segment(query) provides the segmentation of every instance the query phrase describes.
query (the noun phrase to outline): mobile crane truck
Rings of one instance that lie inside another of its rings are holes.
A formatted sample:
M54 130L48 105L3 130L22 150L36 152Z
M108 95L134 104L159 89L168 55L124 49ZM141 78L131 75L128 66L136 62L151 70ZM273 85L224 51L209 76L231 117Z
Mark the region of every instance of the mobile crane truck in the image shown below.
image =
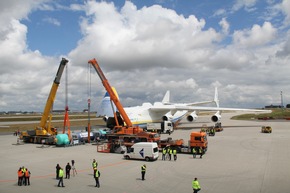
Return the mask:
M147 142L158 142L160 139L160 135L156 133L146 132L141 128L137 126L134 126L129 118L122 105L109 83L97 62L96 59L92 59L87 62L92 65L96 71L99 76L104 87L109 95L111 100L115 105L118 110L120 115L125 123L125 125L119 123L117 115L117 112L114 112L114 116L116 124L113 129L111 134L107 134L107 138L108 142L105 148L97 151L101 152L105 152L118 153L116 152L124 153L125 150L121 148L121 151L120 148L122 145L128 148L132 146L134 142L138 141Z
M185 144L183 139L181 139L173 140L172 138L168 138L160 141L159 146L161 148L167 148L169 147L173 149L176 149L178 153L192 153L192 149L199 149L200 147L202 148L204 153L207 151L208 146L207 133L205 132L191 132L190 137L187 144Z
M54 80L47 100L41 119L40 123L34 130L30 130L21 132L20 137L20 139L27 143L36 143L41 144L39 143L51 144L55 144L55 137L57 134L57 129L52 127L50 123L51 123L51 112L52 108L55 98L58 87L59 86L61 77L63 73L65 67L68 62L68 60L64 58L62 58L56 75Z

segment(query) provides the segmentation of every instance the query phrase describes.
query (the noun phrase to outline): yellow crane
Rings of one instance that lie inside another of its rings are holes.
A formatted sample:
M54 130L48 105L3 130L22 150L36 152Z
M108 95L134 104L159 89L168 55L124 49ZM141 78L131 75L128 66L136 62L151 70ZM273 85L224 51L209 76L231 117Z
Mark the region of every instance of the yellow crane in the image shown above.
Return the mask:
M34 130L30 130L21 132L20 137L23 141L23 142L30 143L37 143L54 144L55 142L55 135L57 134L57 130L51 126L51 112L55 98L60 82L61 77L63 73L65 67L68 62L68 60L64 58L62 58L56 75L51 88L45 107L41 118L40 123Z

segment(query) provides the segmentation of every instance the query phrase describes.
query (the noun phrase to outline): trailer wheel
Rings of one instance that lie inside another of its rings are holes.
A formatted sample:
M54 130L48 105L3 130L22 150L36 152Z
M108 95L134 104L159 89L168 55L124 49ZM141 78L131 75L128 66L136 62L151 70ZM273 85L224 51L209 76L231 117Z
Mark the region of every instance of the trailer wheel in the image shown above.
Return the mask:
M129 156L125 156L125 159L128 160L131 158Z
M145 157L145 159L147 162L151 160L150 159L149 157Z

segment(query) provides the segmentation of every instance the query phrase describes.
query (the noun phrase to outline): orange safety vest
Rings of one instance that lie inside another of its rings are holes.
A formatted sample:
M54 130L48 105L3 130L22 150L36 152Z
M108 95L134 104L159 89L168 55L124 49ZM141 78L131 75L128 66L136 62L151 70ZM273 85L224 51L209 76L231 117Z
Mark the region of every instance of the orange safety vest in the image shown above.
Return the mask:
M30 176L28 169L25 173L25 177L30 177Z
M22 177L23 175L22 171L20 171L22 170L18 171L18 177Z

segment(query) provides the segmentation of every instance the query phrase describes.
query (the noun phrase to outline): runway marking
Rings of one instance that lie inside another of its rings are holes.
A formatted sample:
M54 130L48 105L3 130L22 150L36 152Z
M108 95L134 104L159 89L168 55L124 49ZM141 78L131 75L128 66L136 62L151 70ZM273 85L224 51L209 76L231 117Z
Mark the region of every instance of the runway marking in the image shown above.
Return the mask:
M103 168L112 167L127 163L131 163L130 161L126 160L124 161L118 162L110 164L104 165L105 166L101 166L98 168ZM54 176L57 174L53 173L55 174L49 174L41 176L32 176L29 178L34 179L46 178L49 177ZM3 183L7 182L11 182L16 181L16 184L18 180L18 176L17 178L12 180L13 179L0 180L0 183L5 182ZM91 168L89 169L77 170L77 173L81 173L91 170Z

